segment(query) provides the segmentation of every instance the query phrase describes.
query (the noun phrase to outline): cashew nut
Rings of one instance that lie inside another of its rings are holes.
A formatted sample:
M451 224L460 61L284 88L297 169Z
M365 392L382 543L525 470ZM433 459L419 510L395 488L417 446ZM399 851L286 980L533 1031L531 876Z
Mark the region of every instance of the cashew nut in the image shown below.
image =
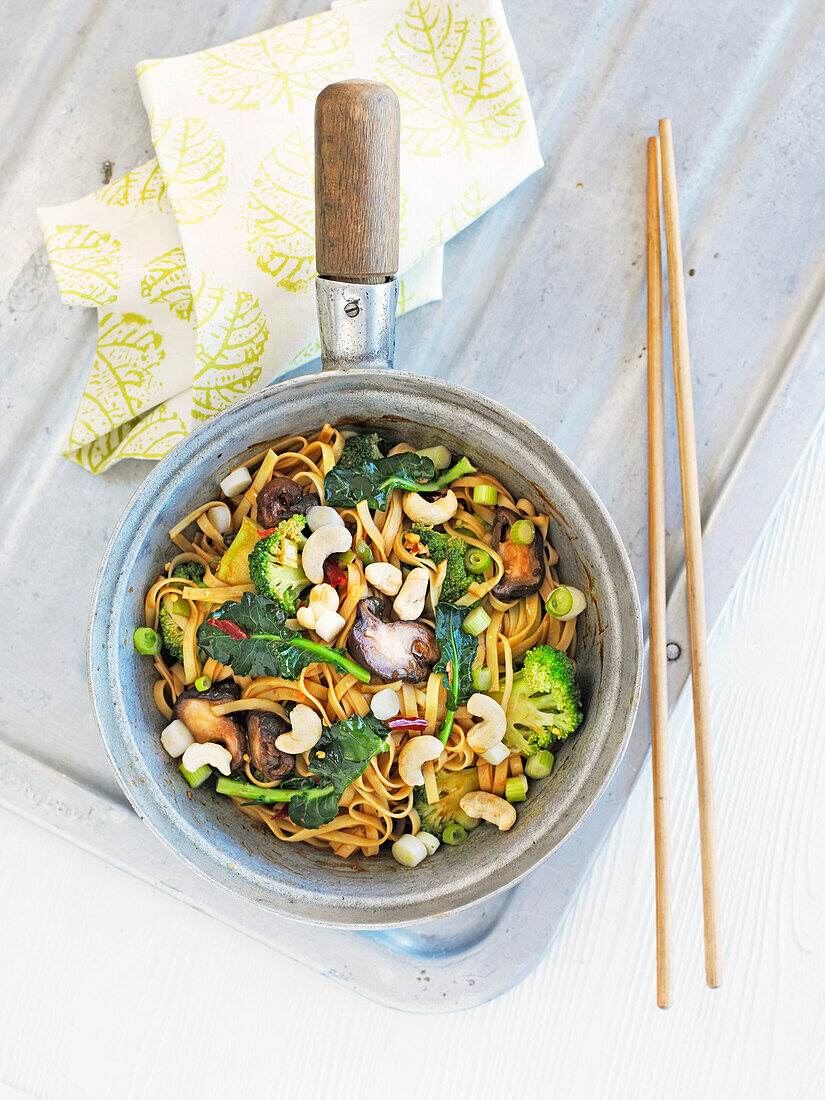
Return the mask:
M295 755L305 752L314 747L320 738L322 731L322 724L321 719L317 711L303 704L297 704L290 713L291 730L278 736L275 743L277 749Z
M191 773L195 772L204 765L209 765L216 768L225 776L229 776L231 772L232 755L224 746L211 742L205 743L195 743L189 746L183 754L181 762L184 769Z
M404 494L402 501L403 512L414 522L430 525L441 524L455 516L458 508L458 502L455 493L449 489L444 496L434 501L429 501L416 492L408 492Z
M304 572L309 579L318 585L324 581L324 563L331 554L341 553L350 549L352 542L352 535L345 526L333 525L326 525L311 534L304 545L301 561Z
M502 741L506 730L506 713L498 702L488 695L481 693L474 693L467 702L467 709L470 714L481 719L473 725L467 736L468 744L473 751L480 754L487 752Z
M310 630L315 629L316 623L327 611L337 611L339 603L337 592L331 585L324 583L316 585L310 590L307 605L299 608L296 614L297 619L302 628Z
M336 509L328 506L317 505L309 509L307 513L307 522L310 529L313 532L325 526L333 525L344 526L344 521Z
M495 825L502 831L508 830L516 822L516 812L515 807L504 799L489 792L480 791L466 793L460 800L460 807L469 817L480 818Z
M423 784L422 766L425 762L437 760L445 748L436 736L422 734L409 739L401 750L398 757L398 771L403 782L411 786L415 786Z
M389 596L394 596L398 593L402 583L403 577L401 570L392 564L380 562L374 562L366 566L365 575L369 584L378 591Z
M393 605L393 609L400 620L407 621L412 621L418 618L423 612L429 581L429 571L423 567L416 567L408 575L396 597Z

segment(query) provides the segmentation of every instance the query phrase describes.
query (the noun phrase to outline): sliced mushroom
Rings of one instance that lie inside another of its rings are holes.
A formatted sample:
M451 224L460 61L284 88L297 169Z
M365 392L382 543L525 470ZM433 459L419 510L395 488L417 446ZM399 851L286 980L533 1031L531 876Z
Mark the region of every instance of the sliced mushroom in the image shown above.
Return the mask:
M215 715L212 704L240 699L241 687L229 680L217 683L204 691L188 689L179 696L173 709L173 717L182 720L198 743L216 742L223 744L232 756L232 771L240 769L247 746L246 732L240 722L230 715Z
M289 516L297 514L307 515L312 508L320 505L320 499L317 493L311 493L303 496L294 504L289 508Z
M286 778L292 771L295 761L294 756L277 748L275 742L278 737L289 730L289 724L277 714L266 711L252 711L247 714L246 727L251 765L265 777L265 781L270 782Z
M258 524L264 528L274 527L282 520L289 516L294 505L301 501L303 492L301 486L289 478L283 477L276 477L269 481L259 492L257 498L257 516Z
M534 541L528 545L515 545L510 540L510 529L521 517L510 508L496 507L491 539L492 547L500 556L504 567L504 574L492 591L493 595L503 600L514 600L531 595L539 590L544 578L543 536L536 526Z
M385 621L386 608L382 597L372 596L361 600L358 605L357 615L347 640L347 649L353 658L383 680L419 683L425 680L440 656L440 651L433 628L420 621Z

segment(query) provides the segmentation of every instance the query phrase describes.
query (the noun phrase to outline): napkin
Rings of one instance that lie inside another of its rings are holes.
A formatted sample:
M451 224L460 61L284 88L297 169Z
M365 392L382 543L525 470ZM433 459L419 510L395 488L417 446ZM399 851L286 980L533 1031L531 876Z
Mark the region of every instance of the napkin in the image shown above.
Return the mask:
M326 84L355 75L383 81L394 87L401 104L401 177L400 314L441 296L442 245L543 164L525 86L499 0L366 0L334 4L330 11L184 57L142 62L137 68L141 96L149 116L156 158L79 202L39 211L50 261L65 303L98 307L97 351L67 444L67 455L94 473L124 458L158 459L193 428L239 398L320 354L314 292L313 117L315 96Z

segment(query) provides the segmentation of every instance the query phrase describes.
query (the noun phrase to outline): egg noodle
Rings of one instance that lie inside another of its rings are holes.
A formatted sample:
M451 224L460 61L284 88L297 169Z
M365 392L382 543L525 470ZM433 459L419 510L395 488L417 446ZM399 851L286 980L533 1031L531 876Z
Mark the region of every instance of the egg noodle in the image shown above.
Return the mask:
M479 472L450 484L459 501L458 513L441 528L488 552L493 562L486 575L476 579L460 604L481 603L491 622L479 638L474 667L486 665L491 675L491 691L499 691L506 710L515 666L531 646L546 644L575 655L576 620L561 621L545 612L545 600L559 583L554 570L559 557L547 539L548 516L539 514L527 499L516 499L492 476ZM328 424L314 435L287 437L244 463L254 478L249 488L238 498L206 501L172 528L170 538L179 551L150 588L145 599L145 625L156 628L159 608L164 605L183 632L182 661L169 665L161 653L153 659L158 676L153 697L159 712L168 720L177 697L201 675L215 683L233 675L212 658L201 662L196 641L197 628L222 604L255 590L253 584L226 585L214 573L227 544L206 515L217 504L229 504L234 533L246 516L257 521L257 494L273 476L288 477L324 501L324 479L342 453L346 436ZM336 818L316 830L293 824L282 804L238 805L242 812L266 825L279 840L332 849L339 857L376 855L381 845L421 826L413 802L413 788L399 778L398 754L406 740L420 732L389 731L389 749L372 759L363 774L342 793ZM269 710L288 720L287 705L301 703L316 709L325 727L354 715L367 715L372 695L388 687L397 692L401 717L427 719L426 734L436 734L445 715L447 691L440 673L431 673L425 683L365 684L329 664L315 663L304 669L295 682L276 677L232 677L241 689L241 699L213 704L216 715ZM502 561L490 545L494 508L472 502L474 486L491 484L498 489L498 503L533 521L544 537L545 576L539 593L504 603L491 593L503 573ZM433 623L432 588L439 592L444 568L404 547L403 534L411 526L402 509L402 490L394 489L385 510L371 510L365 502L338 511L356 540L367 541L375 561L426 567L433 575L423 621ZM473 718L461 707L440 759L423 767L428 802L436 802L435 772L477 766L480 789L502 794L507 776L522 773L522 758L514 754L495 767L476 757L466 741ZM347 584L339 589L339 612L346 624L333 644L344 647L362 597L369 593L362 563L357 559L344 566ZM204 588L171 576L183 562L197 562L205 568ZM296 774L307 776L309 752L296 757ZM278 786L257 779L245 757L247 781L261 787ZM397 454L414 449L401 442L388 453ZM188 603L188 615L181 613L180 599Z

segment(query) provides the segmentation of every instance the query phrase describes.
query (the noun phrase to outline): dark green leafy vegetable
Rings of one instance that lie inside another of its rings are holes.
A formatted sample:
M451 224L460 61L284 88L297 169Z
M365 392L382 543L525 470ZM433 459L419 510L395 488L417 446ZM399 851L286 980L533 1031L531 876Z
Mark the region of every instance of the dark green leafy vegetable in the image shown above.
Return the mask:
M344 788L339 791L330 782L316 784L312 777L296 777L281 784L281 788L293 791L288 806L288 813L291 820L302 827L314 829L333 820L337 814L339 797Z
M399 487L417 492L434 479L436 471L431 459L412 453L405 453L386 458L365 460L358 468L346 468L338 464L326 475L324 486L325 495L328 505L335 507L345 507L357 505L361 500L366 500L370 508L384 508L393 489Z
M373 757L387 748L387 729L371 713L365 717L353 716L324 729L309 758L310 776L289 778L276 789L257 788L253 785L220 779L217 788L218 792L248 799L251 803L288 802L289 817L295 824L307 828L317 828L336 818L339 800L345 789L362 774Z
M351 452L346 465L341 461L326 475L324 488L327 504L336 507L351 507L365 499L371 508L384 508L393 489L399 487L405 490L424 493L440 491L458 478L477 471L466 457L437 477L435 467L431 458L412 452L377 459L361 454L361 464L355 464L356 456Z
M316 643L287 627L283 610L271 600L261 595L246 592L240 602L227 602L198 628L197 643L210 656L222 664L230 666L237 676L279 676L289 680L296 680L303 669L314 663L328 663L354 675L362 682L369 683L370 673L350 659L344 651Z
M292 821L307 828L315 828L333 819L337 812L338 800L348 786L361 776L373 757L387 748L387 731L385 726L369 712L365 717L353 716L324 729L320 738L310 753L308 767L312 774L318 776L322 785L332 784L334 794L321 801L309 790L303 791L289 802L289 815ZM324 815L322 820L315 820Z
M455 711L470 698L474 691L472 680L472 665L478 646L478 640L463 630L462 625L467 609L440 602L435 609L435 621L436 637L442 655L432 671L445 673L448 692L446 717L438 737L445 744L452 728Z

